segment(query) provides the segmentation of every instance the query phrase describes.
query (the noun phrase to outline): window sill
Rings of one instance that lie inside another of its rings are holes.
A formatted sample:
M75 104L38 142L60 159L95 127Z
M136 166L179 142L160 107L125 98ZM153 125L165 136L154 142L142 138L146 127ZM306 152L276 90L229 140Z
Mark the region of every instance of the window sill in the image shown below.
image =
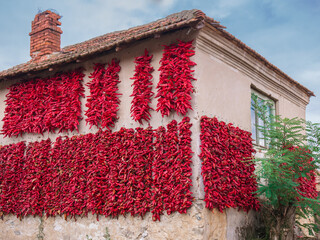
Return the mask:
M258 152L263 152L267 151L268 148L265 146L260 145L255 143L253 143L253 145L254 149Z

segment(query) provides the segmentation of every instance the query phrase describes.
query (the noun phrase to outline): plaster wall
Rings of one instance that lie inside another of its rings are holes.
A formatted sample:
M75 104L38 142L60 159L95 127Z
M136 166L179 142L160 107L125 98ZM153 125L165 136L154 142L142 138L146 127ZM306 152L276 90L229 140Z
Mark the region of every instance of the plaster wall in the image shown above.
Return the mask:
M86 85L90 80L89 76L93 69L93 63L103 63L110 62L113 57L119 58L121 68L119 90L121 103L118 113L119 118L113 130L117 131L122 127L131 128L142 127L137 123L133 121L130 114L132 87L133 80L129 79L134 75L134 58L143 54L145 48L154 55L151 63L155 70L153 74L153 92L156 92L156 86L159 80L159 62L162 56L163 45L167 45L179 39L186 41L195 39L196 53L192 60L198 64L194 69L196 81L192 82L195 88L192 100L193 111L188 112L192 125L192 149L194 153L192 167L192 190L195 201L186 214L174 213L170 215L163 215L160 222L153 222L151 214L147 213L144 219L128 216L115 219L102 217L97 221L95 216L66 221L60 217L51 218L27 217L21 221L14 216L5 216L0 222L0 239L60 239L65 240L88 239L106 239L106 230L113 239L208 239L227 240L240 239L239 228L249 225L254 221L254 213L247 213L231 209L221 213L217 211L210 211L205 208L203 184L201 174L201 162L198 156L200 152L200 117L204 115L211 117L215 116L220 120L232 123L247 131L251 131L250 114L250 97L252 85L263 92L271 95L278 103L279 114L290 116L297 114L304 118L305 107L304 103L293 103L271 88L262 84L254 79L250 74L245 74L242 68L228 62L211 48L202 45L202 39L198 38L199 31L186 29L163 35L156 39L151 39L137 42L132 45L121 47L119 51L115 51L88 61L70 64L55 70L57 71L68 71L81 66L85 68L84 84L86 97L90 94ZM43 135L31 134L25 134L21 137L5 138L0 134L0 146L21 141L31 142L49 138L53 141L60 135L66 135L70 136L98 131L96 127L89 129L84 120L86 98L82 98L82 119L79 126L79 133L75 132L59 134L47 133ZM163 118L159 112L152 111L150 125L154 128L164 126L174 119L181 121L182 117L175 113ZM12 84L22 79L17 79L0 83L0 119L4 118L5 96L8 92L7 88ZM45 77L54 74L55 71L41 72L40 76ZM262 66L255 65L251 72L259 71ZM153 97L151 106L156 109L157 100ZM225 46L217 43L215 48L222 48ZM244 54L240 61L248 61ZM4 122L0 120L0 130ZM231 53L235 50L229 49ZM229 54L224 56L230 58ZM147 127L148 123L142 126Z
M224 38L215 30L207 26L201 30L197 39L196 60L198 64L196 73L199 86L199 101L204 108L200 107L200 111L205 114L210 114L215 116L222 120L233 123L237 126L241 127L247 131L251 131L250 109L251 97L251 88L270 98L276 102L276 114L290 118L297 117L305 119L305 112L306 106L309 102L309 98L306 93L271 70L262 63ZM202 102L212 103L206 105Z
M127 216L128 217L110 218L100 217L98 222L96 216L90 215L86 218L80 218L76 220L70 220L66 221L63 217L59 217L44 219L29 217L24 218L22 221L13 216L4 216L0 223L1 226L0 239L15 239L19 240L34 239L57 240L57 239L66 240L84 240L91 239L96 240L107 239L109 233L110 239L123 240L131 239L140 240L164 240L162 239L175 240L193 239L195 240L210 239L225 240L225 231L226 227L223 223L225 217L222 213L210 214L210 219L206 220L208 214L208 210L204 208L204 203L200 200L196 200L186 214L174 213L170 215L163 215L160 222L153 222L149 212L144 218Z
M101 216L97 222L96 216L90 215L86 218L70 219L66 220L62 217L49 218L31 217L26 217L21 220L11 215L5 216L0 222L0 239L56 239L67 240L90 239L107 239L106 232L110 234L111 239L176 239L226 239L226 216L223 212L213 214L204 207L204 203L202 199L203 193L200 174L201 164L198 158L200 139L199 117L194 97L191 102L195 110L188 113L192 124L192 149L194 153L192 167L193 171L192 176L193 185L192 190L195 199L193 204L186 214L174 213L170 215L163 215L160 222L153 222L150 212L143 218L127 216L120 216L114 219ZM91 93L86 85L90 80L89 76L93 69L93 63L108 63L115 57L120 60L121 71L119 73L120 82L118 86L120 94L120 108L118 112L119 119L112 130L117 132L121 127L130 128L141 127L139 123L133 121L130 114L132 87L133 80L129 79L134 75L134 58L143 54L145 48L154 55L151 63L155 70L153 74L153 92L156 92L156 86L159 80L159 62L162 56L163 45L169 45L179 39L188 41L196 38L197 32L193 30L183 30L170 34L166 34L159 38L137 42L129 47L124 46L120 51L107 54L82 63L70 64L56 70L57 71L68 71L80 67L85 67L85 77L83 83L85 87L85 97ZM91 129L85 124L86 98L81 98L83 119L79 123L79 132L73 132L58 134L51 133L37 134L25 134L21 137L5 138L0 134L0 145L5 145L22 141L31 142L38 141L49 138L53 141L59 136L64 135L70 136L98 131L94 125ZM160 113L152 111L150 125L154 128L167 125L171 120L176 119L179 123L183 117L175 114L163 118ZM22 79L16 79L0 83L0 119L4 118L5 96L8 92L8 87L12 84L20 81ZM56 71L47 72L40 73L39 77L45 77L53 75ZM157 100L153 97L151 107L156 110ZM0 129L4 122L0 121ZM148 127L145 123L142 127Z
M216 116L220 120L224 121L228 123L232 123L249 132L251 127L250 118L250 79L242 74L237 70L228 65L211 55L210 55L200 50L196 52L197 71L196 74L197 81L195 84L197 90L195 100L199 116L206 115L210 117Z
M305 119L305 111L309 98L306 93L273 72L263 64L252 57L226 40L210 27L207 26L201 30L198 36L196 44L196 54L195 58L197 63L196 76L197 81L196 83L195 104L198 116L206 115L209 117L216 117L220 120L233 124L247 131L251 131L251 95L252 89L257 91L272 99L276 102L276 114L290 118L296 117ZM228 209L224 212L227 221L226 238L231 240L242 239L247 239L251 231L250 227L254 227L257 223L257 215L252 211L247 213L233 209ZM262 154L261 147L255 146L257 149L257 154Z

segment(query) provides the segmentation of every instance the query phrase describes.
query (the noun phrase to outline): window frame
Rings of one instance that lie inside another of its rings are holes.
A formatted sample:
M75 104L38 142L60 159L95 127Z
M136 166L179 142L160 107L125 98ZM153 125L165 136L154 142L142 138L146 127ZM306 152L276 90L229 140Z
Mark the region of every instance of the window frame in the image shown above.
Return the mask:
M276 112L276 100L273 98L254 89L251 89L251 93L250 100L251 98L250 105L250 111L251 129L253 144L262 148L266 148L268 147L268 143L266 141L263 137L263 133L262 131L258 129L257 122L262 121L258 116L256 112L258 112L257 111L253 109L252 102L252 94L254 94L260 99L263 101L268 101L269 109L269 113L267 117L271 116L271 115L275 116ZM254 118L254 124L253 121L252 121ZM254 115L253 117L253 113L254 111Z

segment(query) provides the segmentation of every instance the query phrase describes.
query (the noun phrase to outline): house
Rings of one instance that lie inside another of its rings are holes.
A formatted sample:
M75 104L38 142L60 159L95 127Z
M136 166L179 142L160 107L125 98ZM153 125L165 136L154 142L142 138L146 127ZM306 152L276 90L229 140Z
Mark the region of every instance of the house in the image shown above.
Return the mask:
M167 239L246 239L256 224L255 210L259 207L252 192L256 183L235 174L236 169L245 169L246 173L253 174L252 166L242 165L241 158L251 155L253 148L260 149L265 145L258 130L252 125L257 119L250 107L252 93L256 93L260 98L272 101L278 115L305 118L305 109L313 92L291 78L252 49L226 31L222 25L199 10L183 11L144 25L103 35L78 44L60 48L61 29L58 14L48 10L36 15L32 25L30 50L31 60L7 70L0 72L1 136L0 162L1 166L0 179L1 188L0 201L1 226L0 239L104 239ZM219 145L220 156L212 156L211 149ZM207 185L211 178L219 179L216 186ZM214 157L218 167L205 161ZM251 131L255 142L252 147L250 136ZM230 174L225 177L223 169ZM224 151L229 145L234 148Z

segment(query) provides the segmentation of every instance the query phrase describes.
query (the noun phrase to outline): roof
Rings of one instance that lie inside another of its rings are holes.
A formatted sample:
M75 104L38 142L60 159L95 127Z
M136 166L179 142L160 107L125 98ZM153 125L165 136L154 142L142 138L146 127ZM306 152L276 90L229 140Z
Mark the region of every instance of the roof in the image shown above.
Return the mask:
M272 70L276 72L281 76L305 92L309 97L314 95L314 93L299 83L294 80L275 66L269 62L259 54L229 33L225 31L223 26L217 21L205 15L202 11L194 9L195 10L186 10L178 13L172 14L166 17L147 24L131 28L127 30L113 32L73 45L62 48L60 52L51 54L38 59L32 59L25 63L21 64L0 72L0 81L10 78L29 73L34 73L64 64L78 61L109 50L115 49L123 44L125 44L157 35L163 33L188 27L196 27L198 23L203 22L211 25L215 28L228 40L232 42Z

